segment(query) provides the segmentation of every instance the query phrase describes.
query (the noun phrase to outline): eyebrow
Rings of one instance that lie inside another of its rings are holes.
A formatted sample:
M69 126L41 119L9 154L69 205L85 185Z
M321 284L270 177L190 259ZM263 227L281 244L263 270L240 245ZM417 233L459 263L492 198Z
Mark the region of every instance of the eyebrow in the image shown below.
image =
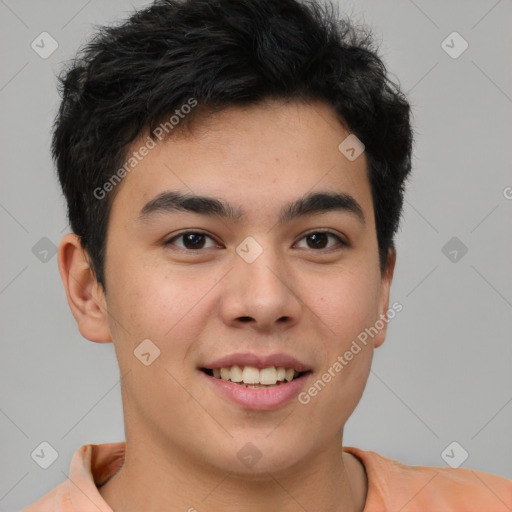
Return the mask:
M143 222L147 221L156 214L184 211L203 215L220 217L234 222L238 222L246 218L246 212L241 208L233 205L220 198L196 195L174 191L165 191L152 199L145 204L139 213L138 220ZM296 218L312 214L323 213L334 210L341 211L354 215L361 223L365 225L365 218L362 207L352 196L346 193L317 192L308 194L283 206L278 220L278 224L284 224Z

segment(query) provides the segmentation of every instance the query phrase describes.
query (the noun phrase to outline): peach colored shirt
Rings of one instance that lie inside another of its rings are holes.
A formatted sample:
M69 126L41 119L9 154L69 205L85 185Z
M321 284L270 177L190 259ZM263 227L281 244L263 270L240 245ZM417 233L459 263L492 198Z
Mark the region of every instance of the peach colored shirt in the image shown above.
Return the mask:
M368 477L368 492L364 512L504 512L512 510L512 481L499 476L463 468L454 469L446 467L408 466L394 460L386 458L374 452L351 447L343 447L344 451L351 453L362 461ZM97 487L104 483L120 469L124 461L126 442L82 446L73 456L68 478L47 494L20 512L113 512L99 493Z

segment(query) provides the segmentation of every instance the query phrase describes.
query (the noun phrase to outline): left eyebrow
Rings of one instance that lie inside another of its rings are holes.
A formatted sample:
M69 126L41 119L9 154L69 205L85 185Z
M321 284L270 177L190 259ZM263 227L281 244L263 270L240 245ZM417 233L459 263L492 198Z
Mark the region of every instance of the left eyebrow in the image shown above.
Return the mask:
M365 217L362 208L352 195L344 193L319 192L321 193L310 193L286 205L280 213L279 224L284 224L298 217L319 213L325 213L332 210L342 211L353 215L363 224L365 224Z
M246 218L246 212L241 208L233 205L220 198L181 193L176 191L165 191L152 199L143 206L138 217L138 221L147 221L154 215L160 213L172 213L178 211L186 211L203 215L220 217L237 222ZM361 223L365 225L365 217L362 208L352 195L344 193L319 192L310 193L287 204L281 210L278 223L283 224L291 221L296 218L317 213L325 213L332 210L342 211L355 216Z

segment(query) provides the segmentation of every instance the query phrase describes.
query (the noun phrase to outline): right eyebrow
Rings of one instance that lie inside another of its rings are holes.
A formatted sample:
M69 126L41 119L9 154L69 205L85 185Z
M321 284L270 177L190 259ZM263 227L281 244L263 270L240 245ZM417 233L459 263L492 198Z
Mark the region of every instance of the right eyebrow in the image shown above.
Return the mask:
M218 198L188 194L183 194L176 191L165 191L152 199L144 205L139 214L138 220L145 221L154 215L160 213L171 213L177 211L186 211L209 216L216 216L228 219L236 222L245 217L244 211Z

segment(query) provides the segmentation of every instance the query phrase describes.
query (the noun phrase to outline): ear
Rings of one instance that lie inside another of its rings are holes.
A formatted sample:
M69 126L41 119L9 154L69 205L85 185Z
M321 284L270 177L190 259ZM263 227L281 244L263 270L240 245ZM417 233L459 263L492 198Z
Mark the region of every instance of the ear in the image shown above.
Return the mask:
M102 286L98 284L94 273L89 264L86 251L82 247L80 239L75 233L68 233L61 240L58 250L58 262L59 270L66 294L68 303L82 336L91 341L102 343L111 342L112 340L108 324L108 314L105 297Z
M386 335L388 323L389 298L391 285L396 261L396 249L390 248L388 251L387 266L382 276L381 281L378 313L379 311L379 317L378 321L382 321L384 324L383 328L379 330L378 334L374 337L374 348L379 347L384 342Z

